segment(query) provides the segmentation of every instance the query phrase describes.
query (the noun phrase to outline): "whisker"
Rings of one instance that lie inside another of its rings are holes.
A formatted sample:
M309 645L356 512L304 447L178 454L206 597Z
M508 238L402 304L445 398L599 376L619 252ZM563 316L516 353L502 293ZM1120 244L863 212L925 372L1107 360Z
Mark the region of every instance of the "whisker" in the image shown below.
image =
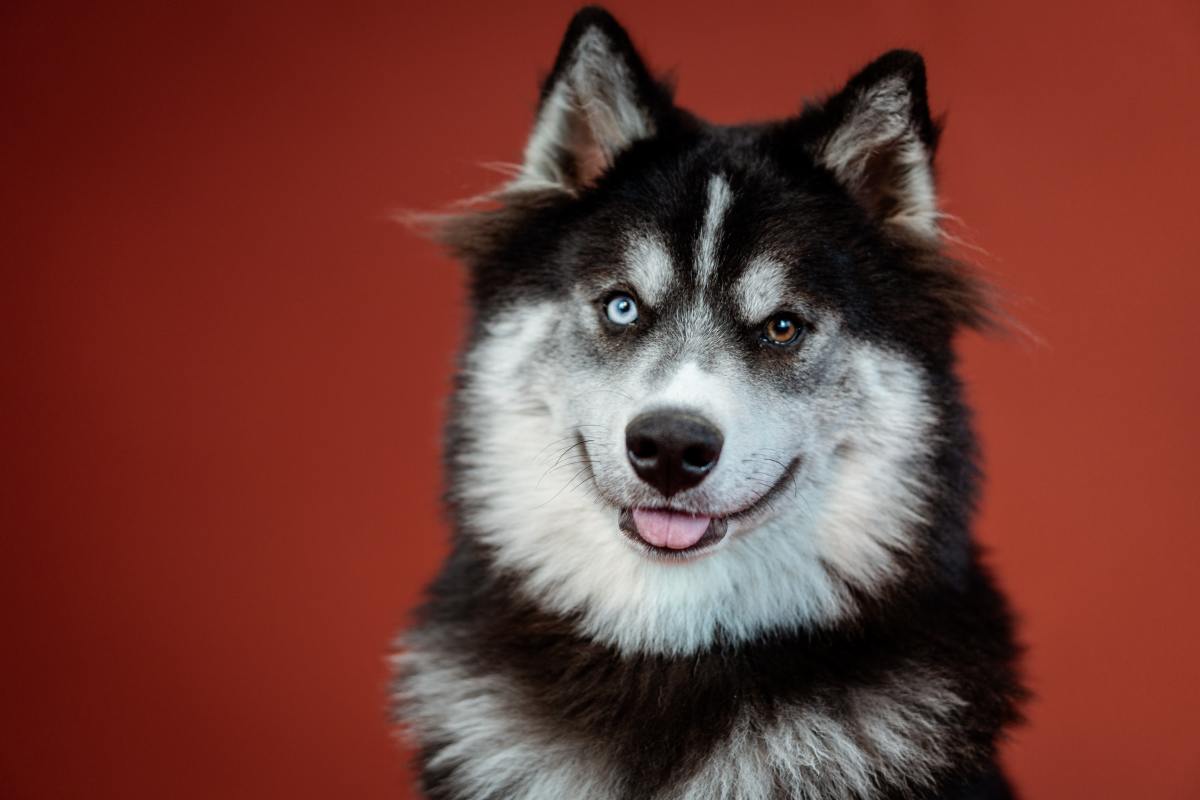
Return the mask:
M536 462L546 450L559 443L568 439L575 439L575 434L569 434L569 435L557 438L544 446L532 459Z
M539 488L546 477L555 470L571 450L584 444L589 440L578 438L559 453L558 458L542 473L534 487Z
M595 392L606 392L616 394L621 397L628 400L633 401L634 399L631 395L619 390L608 388L595 388L572 396L571 399L574 400Z

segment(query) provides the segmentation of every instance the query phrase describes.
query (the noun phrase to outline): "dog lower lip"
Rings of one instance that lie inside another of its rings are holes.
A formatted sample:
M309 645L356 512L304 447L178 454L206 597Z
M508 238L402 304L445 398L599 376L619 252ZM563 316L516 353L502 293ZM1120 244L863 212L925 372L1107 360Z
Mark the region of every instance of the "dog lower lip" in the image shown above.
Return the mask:
M686 556L706 550L720 542L727 534L730 520L741 519L753 514L781 490L794 475L801 461L798 456L789 462L777 481L765 492L746 507L719 517L700 514L669 508L621 508L618 519L618 527L626 537L657 554L664 556ZM707 518L709 523L700 536L695 539L695 530L682 538L687 547L671 547L672 539L679 545L679 539L670 535L664 536L659 531L653 538L659 539L659 544L652 541L639 530L635 515L643 516L644 521L648 515L659 516L658 523L671 526L681 521L686 525L690 519ZM660 520L665 514L684 518L684 520Z

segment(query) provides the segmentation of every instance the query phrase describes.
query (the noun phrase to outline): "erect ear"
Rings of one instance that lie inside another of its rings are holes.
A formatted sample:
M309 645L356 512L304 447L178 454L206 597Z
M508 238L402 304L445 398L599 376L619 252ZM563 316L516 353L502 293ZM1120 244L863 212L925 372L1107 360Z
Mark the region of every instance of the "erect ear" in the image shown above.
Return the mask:
M894 49L879 58L853 77L843 90L824 103L822 133L814 142L814 155L818 163L832 172L837 179L878 221L927 239L939 236L937 206L932 165L939 132L929 113L924 63L919 53Z
M528 186L555 187L574 193L592 183L613 164L616 157L636 141L654 136L664 111L671 106L670 91L652 78L626 33L606 10L588 6L574 16L563 39L553 70L543 84L536 121L525 148L523 165L513 188Z

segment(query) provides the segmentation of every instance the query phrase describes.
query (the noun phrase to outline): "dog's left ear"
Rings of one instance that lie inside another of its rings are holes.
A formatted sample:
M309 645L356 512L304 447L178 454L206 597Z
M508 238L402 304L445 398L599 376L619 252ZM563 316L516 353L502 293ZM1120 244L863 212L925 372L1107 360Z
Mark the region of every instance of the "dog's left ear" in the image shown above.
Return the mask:
M574 16L563 39L553 70L543 84L536 121L525 148L524 163L513 188L555 188L574 193L596 181L611 166L619 154L636 142L653 136L671 100L668 88L654 80L624 30L606 10L588 6Z
M924 63L919 53L897 50L886 53L852 78L843 90L826 101L821 108L820 134L810 141L815 161L832 172L841 184L878 221L921 238L936 239L939 234L937 205L932 164L939 131L929 114Z

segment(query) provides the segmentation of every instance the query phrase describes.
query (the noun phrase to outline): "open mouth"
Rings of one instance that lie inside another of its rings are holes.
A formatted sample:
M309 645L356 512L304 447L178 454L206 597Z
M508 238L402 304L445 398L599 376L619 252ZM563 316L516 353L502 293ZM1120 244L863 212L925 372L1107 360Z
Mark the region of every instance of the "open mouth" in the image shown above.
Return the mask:
M719 543L724 537L728 528L727 518L717 518L664 509L622 509L619 516L618 526L625 535L640 544L662 555L680 555L697 553Z
M750 516L763 507L790 481L799 462L798 458L792 460L776 482L765 492L744 508L722 516L711 516L667 508L623 508L619 514L618 527L627 538L656 555L676 558L698 555L712 549L723 540L728 532L729 521Z

